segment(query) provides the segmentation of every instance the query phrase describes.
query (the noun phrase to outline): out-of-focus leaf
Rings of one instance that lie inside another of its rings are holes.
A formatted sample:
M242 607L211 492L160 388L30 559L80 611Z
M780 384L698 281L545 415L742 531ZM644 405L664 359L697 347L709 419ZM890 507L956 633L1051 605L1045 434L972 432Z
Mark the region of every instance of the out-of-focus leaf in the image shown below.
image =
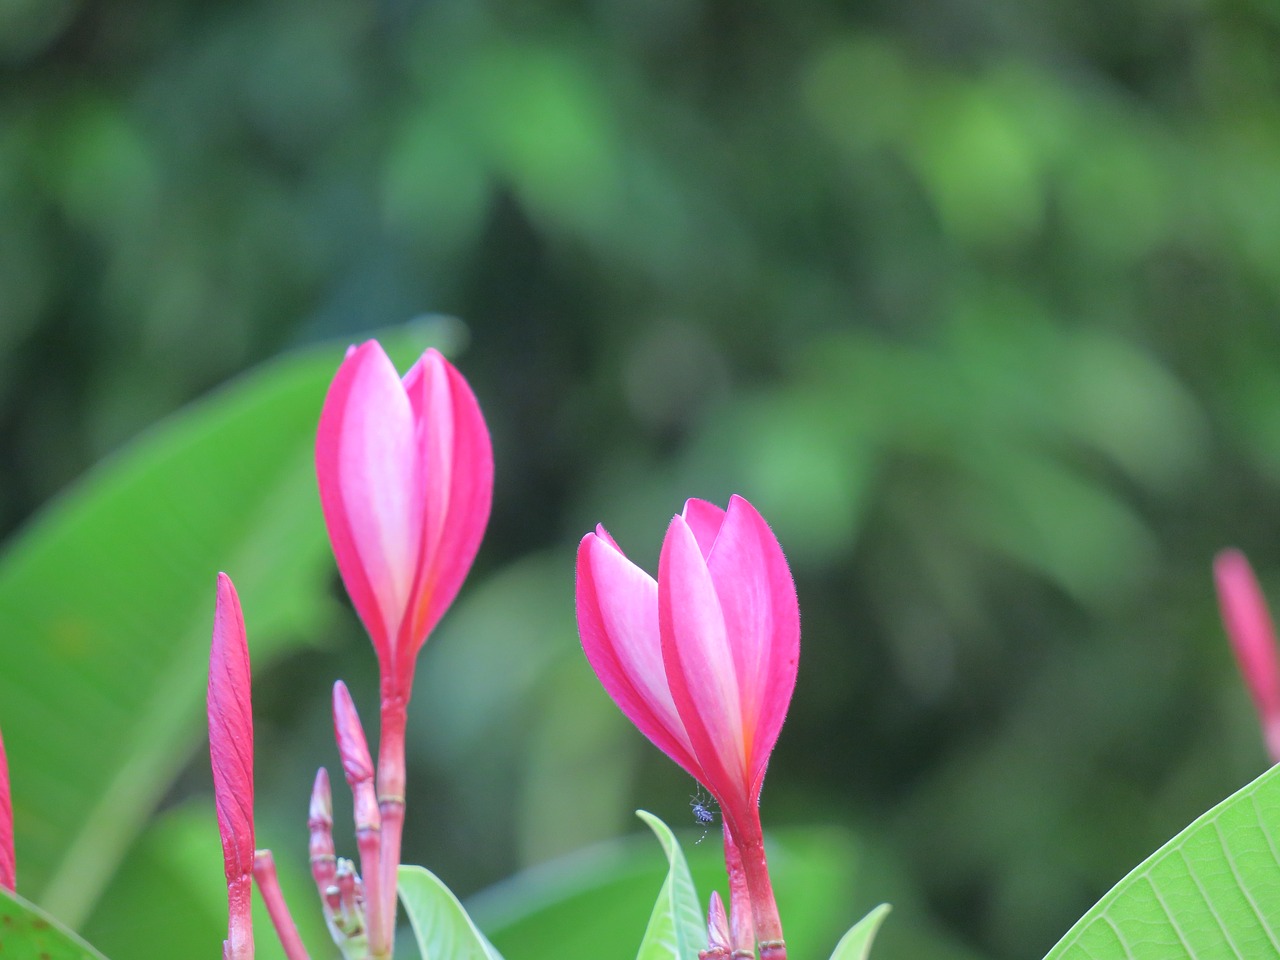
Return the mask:
M227 899L219 837L210 799L201 798L157 817L135 843L82 929L84 935L111 956L138 956L140 943L163 943L167 957L196 957L210 955L211 947L227 936ZM260 816L256 831L257 844L266 848L278 840L286 842L275 856L281 888L304 940L310 944L329 944L315 887L307 869L305 837L296 829L292 836L263 823ZM253 896L256 960L284 960L284 951L274 933L262 898ZM322 950L317 957L330 955Z
M881 904L851 928L841 939L833 952L831 960L867 960L875 935L891 908L889 904Z
M637 811L637 815L653 830L664 848L669 866L637 955L638 960L688 960L704 947L707 935L696 890L680 845L666 824L646 811Z
M22 898L4 889L0 889L0 953L7 957L47 960L104 960L103 955L42 910Z
M1136 960L1177 957L1198 960L1221 957L1247 957L1253 960L1280 957L1280 796L1280 768L1274 768L1201 816L1125 877L1090 910L1047 955L1045 960Z
M502 960L501 956L474 924L460 902L434 874L420 866L402 865L399 870L399 895L409 917L423 960Z
M330 561L312 473L312 440L324 390L341 357L341 345L330 345L278 360L174 416L104 463L40 513L0 557L0 699L10 764L18 853L25 881L41 903L70 923L80 924L190 748L200 738L215 573L224 569L236 580L244 605L255 666L306 640L327 602Z

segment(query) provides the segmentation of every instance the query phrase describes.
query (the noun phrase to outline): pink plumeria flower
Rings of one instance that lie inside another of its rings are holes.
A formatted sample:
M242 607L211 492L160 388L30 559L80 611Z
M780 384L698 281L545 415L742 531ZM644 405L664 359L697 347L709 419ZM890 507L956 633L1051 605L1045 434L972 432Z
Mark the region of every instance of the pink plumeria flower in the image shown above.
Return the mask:
M254 865L253 762L253 732L250 690L250 667L244 623L238 596L229 577L219 573L210 660L207 704L211 762L218 824L222 843L229 904L229 933L223 949L224 960L252 960L254 953L251 908L252 874Z
M1280 762L1280 661L1277 656L1276 633L1262 592L1246 557L1239 550L1229 549L1219 553L1214 560L1214 571L1222 619L1242 674L1258 712L1268 752L1273 763Z
M378 654L385 690L407 698L415 657L430 632L455 597L475 557L491 510L493 461L489 434L475 397L461 374L434 349L428 349L402 379L376 340L351 349L335 375L321 412L316 448L316 466L322 507L341 577Z
M394 948L397 878L404 813L404 734L416 657L427 636L454 599L475 558L490 512L494 481L491 440L476 399L462 375L434 349L427 349L402 379L379 344L371 340L348 351L331 384L321 415L316 446L316 464L321 503L337 564L351 599L371 638L379 660L381 700L376 789L381 815L380 849L376 858L378 877L364 876L375 960Z
M16 864L14 844L13 819L7 759L2 736L0 739L0 887L14 892L16 888Z
M799 615L795 586L779 544L765 521L744 498L733 496L726 510L695 498L671 521L662 549L657 582L629 561L602 526L582 539L578 553L577 616L584 651L609 695L646 736L707 788L716 797L746 873L762 956L785 957L764 855L758 807L763 777L795 687L799 650Z

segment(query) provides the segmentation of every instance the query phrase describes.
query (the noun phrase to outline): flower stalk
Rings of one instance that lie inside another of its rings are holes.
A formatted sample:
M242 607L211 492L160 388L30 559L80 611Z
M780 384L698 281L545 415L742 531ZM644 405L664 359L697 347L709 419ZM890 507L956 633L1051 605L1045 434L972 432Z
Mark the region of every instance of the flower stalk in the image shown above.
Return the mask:
M736 960L747 960L755 957L755 936L752 912L752 898L741 856L726 820L723 827L726 869L730 893L730 940L732 955Z
M379 884L382 890L390 892L390 897L374 908L381 911L380 922L394 931L396 911L397 870L400 862L401 844L405 813L405 734L407 719L407 696L393 692L383 696L380 713L381 729L377 778L377 799L381 822L381 855Z
M275 931L288 960L309 960L309 956L302 942L296 925L287 906L280 888L274 859L270 850L259 850L255 852L253 873Z
M333 693L333 708L335 733L346 779L352 791L355 828L366 898L366 919L371 960L384 960L391 954L391 935L386 922L387 915L383 907L385 897L381 867L382 843L382 824L375 782L374 767L360 720L348 690L342 681L336 681Z

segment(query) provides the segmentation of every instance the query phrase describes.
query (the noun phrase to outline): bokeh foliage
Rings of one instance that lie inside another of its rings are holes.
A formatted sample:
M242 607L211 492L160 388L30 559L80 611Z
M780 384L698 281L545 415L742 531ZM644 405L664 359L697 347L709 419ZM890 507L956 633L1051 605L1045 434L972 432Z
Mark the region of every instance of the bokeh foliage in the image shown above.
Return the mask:
M1226 542L1244 547L1280 596L1280 19L1260 1L803 4L677 0L494 4L444 0L99 3L0 0L0 531L13 534L42 503L157 419L248 367L296 346L347 339L427 313L460 316L470 343L458 357L494 428L499 473L494 520L473 579L425 652L418 678L408 852L466 895L516 870L636 829L630 810L643 805L677 824L692 786L617 717L577 652L571 605L573 545L597 521L652 569L665 523L687 496L747 495L773 523L797 575L805 628L799 690L764 792L767 825L838 824L873 852L833 936L884 898L919 906L892 914L877 943L892 951L895 931L933 928L991 958L1038 956L1131 865L1262 768L1263 753L1216 624L1207 565ZM333 762L325 703L336 675L372 710L374 665L353 617L336 602L258 676L260 831L282 861L302 856L301 812L314 765ZM192 760L110 887L117 898L155 878L197 875L192 811L208 787L194 740ZM175 548L173 575L197 584L227 566L243 589L274 562L275 541L249 557ZM102 931L130 912L116 899L88 927ZM67 591L59 611L79 617L84 597Z

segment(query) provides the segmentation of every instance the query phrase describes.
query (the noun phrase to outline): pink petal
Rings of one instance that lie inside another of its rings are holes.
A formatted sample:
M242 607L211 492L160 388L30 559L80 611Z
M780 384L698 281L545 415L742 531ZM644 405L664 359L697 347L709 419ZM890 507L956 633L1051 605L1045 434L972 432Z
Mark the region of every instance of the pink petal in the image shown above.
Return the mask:
M211 759L217 817L224 854L224 868L228 888L230 923L225 955L239 960L254 956L250 908L254 854L253 781L253 733L250 688L250 667L244 623L239 600L230 578L219 573L210 658L207 707Z
M334 377L321 413L316 446L316 466L322 507L338 567L353 602L382 660L388 661L410 597L422 530L422 466L417 457L413 412L398 374L378 343L370 340L348 354Z
M0 887L13 892L16 887L16 866L10 785L6 755L2 736L0 738Z
M778 541L760 514L744 498L733 496L707 562L723 614L739 683L745 746L750 765L750 781L756 794L783 723L796 684L800 635L798 602L794 582Z
M658 628L657 583L625 557L601 527L599 533L585 535L578 551L576 597L578 627L585 655L611 698L645 736L698 780L703 778L667 685Z
M411 615L406 618L401 639L401 660L411 660L457 594L475 559L490 515L494 470L491 438L476 399L462 375L435 350L428 350L405 377L405 388L413 409L417 455L422 465L425 503L422 520L424 526L413 584L414 605Z
M1248 561L1239 550L1230 549L1219 552L1214 562L1215 577L1223 622L1245 681L1259 713L1272 760L1280 762L1280 663L1277 658L1275 630L1264 597Z
M663 544L659 568L659 620L663 657L671 693L711 792L718 798L727 818L733 818L748 800L748 769L745 751L741 698L731 641L716 590L692 528L681 516L674 517Z
M704 557L710 554L727 512L715 504L699 499L690 499L686 502L682 516L693 532L700 550Z

